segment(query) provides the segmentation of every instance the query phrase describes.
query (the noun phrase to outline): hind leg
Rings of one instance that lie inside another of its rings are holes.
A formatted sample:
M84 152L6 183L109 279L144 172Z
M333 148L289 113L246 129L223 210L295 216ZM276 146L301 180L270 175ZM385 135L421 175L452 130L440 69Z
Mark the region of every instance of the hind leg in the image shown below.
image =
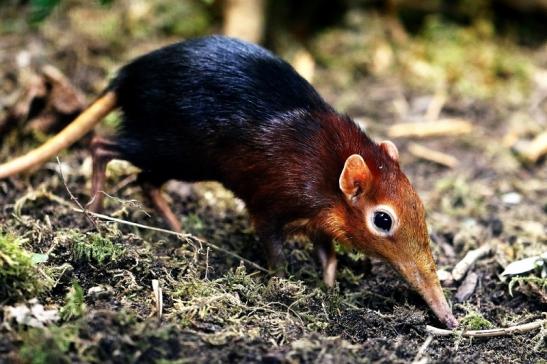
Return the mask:
M106 168L108 163L112 160L117 158L121 158L121 154L118 150L117 143L113 140L97 136L95 136L91 142L90 146L92 155L92 181L91 200L87 206L90 211L95 212L101 212L103 205L104 194L102 193L106 178Z
M144 193L151 202L156 210L164 219L173 231L181 232L182 226L179 220L170 207L161 191L161 187L165 181L154 180L148 173L141 173L138 177L138 181L142 188Z

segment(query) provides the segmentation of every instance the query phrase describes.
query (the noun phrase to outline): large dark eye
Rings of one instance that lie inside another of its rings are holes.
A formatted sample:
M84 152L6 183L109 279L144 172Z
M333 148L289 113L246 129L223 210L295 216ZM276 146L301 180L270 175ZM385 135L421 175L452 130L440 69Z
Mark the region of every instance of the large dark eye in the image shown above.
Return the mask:
M390 231L393 224L391 216L387 213L382 211L375 211L373 221L375 226L382 231L386 232L386 233Z

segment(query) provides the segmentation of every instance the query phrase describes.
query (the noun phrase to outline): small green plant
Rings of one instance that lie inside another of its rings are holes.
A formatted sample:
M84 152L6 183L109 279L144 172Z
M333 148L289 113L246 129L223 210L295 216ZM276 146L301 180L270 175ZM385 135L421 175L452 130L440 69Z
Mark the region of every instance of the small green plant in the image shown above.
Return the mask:
M520 277L512 277L510 281L508 287L509 293L512 297L513 295L513 288L515 284L527 283L528 284L537 286L540 290L544 291L547 290L547 277L544 277L544 278L531 275L528 276Z
M472 330L479 330L492 328L494 325L481 314L470 307L465 306L463 307L468 311L465 317L461 319L460 323L465 329Z
M39 293L43 287L40 283L41 282L38 278L39 273L32 261L32 255L21 246L24 241L9 234L6 234L0 231L0 301L4 301L8 297L20 298L21 297L28 297Z
M245 300L248 296L257 297L255 291L263 287L256 281L255 281L246 273L244 268L238 268L233 272L229 272L226 277L211 281L194 277L181 283L173 293L173 297L175 301L175 313L180 318L180 322L185 325L190 323L197 319L202 319L208 317L219 324L224 324L238 317L246 310L247 304Z
M65 301L65 305L61 308L60 313L61 318L65 321L68 321L72 319L81 317L85 311L84 294L82 287L78 283L77 281L74 281L66 296Z
M509 264L501 274L503 276L512 276L508 286L509 294L513 297L513 289L516 284L520 287L523 285L527 285L533 288L538 293L541 295L547 288L547 251L540 256L533 256L515 261ZM528 273L528 276L517 276L524 273Z
M73 258L76 260L83 260L101 265L116 261L126 250L120 245L114 243L108 238L96 233L82 234L74 233L71 237L73 241Z

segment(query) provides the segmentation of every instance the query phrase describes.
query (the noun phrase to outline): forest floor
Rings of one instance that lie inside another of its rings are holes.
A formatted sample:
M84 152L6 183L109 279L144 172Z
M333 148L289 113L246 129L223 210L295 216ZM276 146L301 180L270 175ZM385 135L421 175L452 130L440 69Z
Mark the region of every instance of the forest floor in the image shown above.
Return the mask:
M238 258L213 248L208 242L264 267L264 255L242 202L215 182L190 185L172 181L165 190L188 235L181 237L126 224L132 222L165 229L164 223L148 206L134 180L134 170L122 162L110 164L105 214L123 220L116 223L78 213L75 201L87 203L90 184L90 159L85 140L58 156L63 175L56 160L32 174L0 181L0 278L5 283L0 289L0 362L206 363L243 362L293 363L440 362L546 363L546 328L503 337L467 338L456 332L453 336L429 338L425 325L442 327L422 300L386 263L374 260L368 266L361 254L340 249L337 288L325 289L312 245L304 238L291 238L284 247L288 260L288 278L275 278ZM547 171L544 160L534 164L523 164L510 148L515 139L527 139L545 129L547 117L547 85L538 70L526 98L510 102L494 98L467 97L447 91L443 95L402 82L398 77L369 75L341 88L334 68L318 67L314 82L327 100L361 122L375 140L387 139L391 125L404 121L423 120L429 110L437 118L459 118L472 123L472 130L464 134L423 139L393 138L400 150L401 164L426 205L434 255L439 270L450 272L468 251L489 243L493 251L473 264L470 271L478 275L478 285L462 303L454 297L462 282L442 282L456 316L469 328L507 327L546 318L547 306L546 281L531 273L516 280L499 275L510 262L543 253L547 242ZM100 46L78 42L77 38L53 44L54 31L45 36L32 31L25 35L0 37L3 53L1 101L6 108L21 87L21 64L27 56L60 69L92 100L121 60L105 61ZM2 136L0 160L5 161L40 143L44 135L14 130ZM458 165L449 168L415 156L410 152L413 142L455 157ZM431 110L441 99L438 113ZM152 284L157 281L163 298Z

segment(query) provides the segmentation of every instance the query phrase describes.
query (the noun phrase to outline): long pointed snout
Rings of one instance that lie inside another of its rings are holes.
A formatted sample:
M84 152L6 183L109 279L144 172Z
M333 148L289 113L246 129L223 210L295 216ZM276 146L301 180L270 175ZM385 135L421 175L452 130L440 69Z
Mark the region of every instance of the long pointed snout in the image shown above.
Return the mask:
M433 267L433 269L425 269L412 262L396 263L395 267L401 274L423 298L441 322L451 329L458 326L458 321L454 316L450 308L440 285L435 269L435 266L431 258L431 264L425 264L429 267Z
M451 329L456 328L459 324L457 320L454 316L451 309L448 304L441 287L438 281L435 286L425 288L418 290L421 295L440 321L444 323L447 327Z

